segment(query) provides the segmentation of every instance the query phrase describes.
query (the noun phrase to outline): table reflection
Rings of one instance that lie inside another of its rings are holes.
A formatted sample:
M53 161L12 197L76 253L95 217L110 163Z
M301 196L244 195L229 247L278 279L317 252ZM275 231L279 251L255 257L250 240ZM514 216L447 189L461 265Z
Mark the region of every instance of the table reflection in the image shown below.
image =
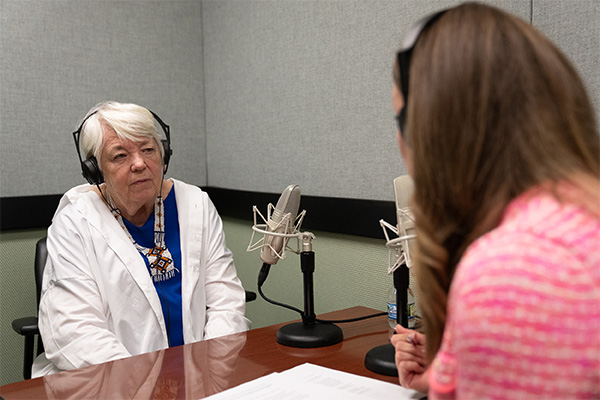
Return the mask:
M235 367L240 351L246 343L246 332L244 332L173 348L140 355L113 362L105 363L43 377L47 398L52 399L174 399L202 398L229 388L235 376Z

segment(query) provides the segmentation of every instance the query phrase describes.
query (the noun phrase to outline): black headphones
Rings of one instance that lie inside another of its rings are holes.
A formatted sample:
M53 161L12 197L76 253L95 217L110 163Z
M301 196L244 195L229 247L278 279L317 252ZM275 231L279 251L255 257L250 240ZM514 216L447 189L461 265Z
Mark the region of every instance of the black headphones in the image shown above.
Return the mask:
M399 71L401 84L401 91L404 100L404 104L397 117L398 125L401 133L404 137L408 99L409 73L410 65L415 44L423 30L427 27L432 25L436 21L448 10L441 10L425 17L416 23L405 36L401 48L397 54L397 62L399 67Z
M81 165L83 177L92 185L99 185L105 181L95 156L91 156L84 160L82 158L79 144L81 132L86 121L98 111L94 111L87 116L82 122L77 130L73 134L77 152ZM164 164L164 173L166 173L172 153L170 145L170 127L163 122L160 117L150 110L147 110L152 114L154 118L162 128L166 138L161 140L164 151L164 156L163 160Z

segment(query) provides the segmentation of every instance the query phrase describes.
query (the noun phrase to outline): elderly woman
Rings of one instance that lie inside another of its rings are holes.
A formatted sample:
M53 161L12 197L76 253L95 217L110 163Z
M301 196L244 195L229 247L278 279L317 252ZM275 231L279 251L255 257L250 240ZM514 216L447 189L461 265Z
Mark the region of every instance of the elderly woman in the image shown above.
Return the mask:
M164 179L170 153L168 127L154 114L139 105L106 102L92 108L74 134L79 152L87 157L82 163L83 172L90 183L72 188L62 198L48 232L48 259L45 267L39 313L39 325L45 351L33 364L33 377L63 371L247 330L250 322L245 318L245 292L237 276L231 253L226 246L221 220L207 195L198 188L174 179ZM168 139L162 140L155 123L160 124Z
M566 57L530 24L496 8L476 3L467 3L435 15L415 26L398 55L394 73L393 104L399 120L398 136L400 148L414 181L413 206L417 235L414 269L426 335L397 326L393 339L401 385L428 393L430 399L452 398L467 399L503 398L583 399L600 397L600 180L600 146L594 110L580 78Z

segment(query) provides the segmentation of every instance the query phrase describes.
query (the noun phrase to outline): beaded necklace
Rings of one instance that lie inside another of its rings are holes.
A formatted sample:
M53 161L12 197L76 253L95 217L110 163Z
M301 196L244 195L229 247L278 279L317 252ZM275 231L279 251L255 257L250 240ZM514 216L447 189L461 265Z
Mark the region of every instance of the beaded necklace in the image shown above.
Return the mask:
M174 266L173 258L165 243L164 212L164 206L162 196L159 194L156 199L154 206L155 219L154 222L154 247L150 249L142 246L135 241L125 225L120 211L116 207L110 206L112 214L131 241L135 248L147 258L153 280L156 282L166 280L172 277L177 269ZM112 200L107 192L109 204L112 204Z

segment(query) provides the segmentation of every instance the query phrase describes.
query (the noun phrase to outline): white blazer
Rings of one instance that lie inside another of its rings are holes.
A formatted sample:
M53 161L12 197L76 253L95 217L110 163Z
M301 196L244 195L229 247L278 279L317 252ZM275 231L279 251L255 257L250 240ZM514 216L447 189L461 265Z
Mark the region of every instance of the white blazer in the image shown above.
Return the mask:
M62 197L48 232L47 246L48 256L44 273L39 312L39 325L46 352L35 360L32 370L33 377L95 364L161 349L168 347L166 327L159 298L144 261L102 200L94 191L92 186L86 184L71 189ZM180 228L182 263L182 310L184 343L188 343L248 330L250 322L245 316L245 292L237 275L230 250L226 246L221 220L208 195L195 186L171 178L174 184Z

